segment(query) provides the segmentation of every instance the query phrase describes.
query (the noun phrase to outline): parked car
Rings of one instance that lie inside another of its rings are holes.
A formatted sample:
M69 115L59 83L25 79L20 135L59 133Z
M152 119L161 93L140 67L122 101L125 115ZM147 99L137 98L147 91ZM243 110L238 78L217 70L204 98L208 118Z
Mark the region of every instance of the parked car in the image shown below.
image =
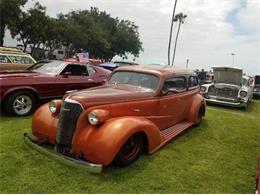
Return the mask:
M207 103L217 104L222 105L236 107L247 107L252 98L253 94L253 90L251 84L250 86L249 77L242 75L242 69L229 67L213 67L214 77L214 83L202 85L200 93L204 96Z
M97 66L100 66L101 67L109 70L112 71L117 68L123 66L124 66L139 65L136 63L131 62L119 61L113 61L115 62L102 63Z
M61 61L42 61L30 67L25 71L0 73L0 84L1 82L0 95L1 105L8 114L19 116L24 116L32 113L39 101L48 98L55 98L62 97L67 91L88 88L104 84L110 72L104 69L94 66Z
M0 71L13 70L24 70L33 64L36 63L36 60L28 54L26 53L24 53L19 49L12 48L0 47Z
M260 98L260 75L256 75L254 78L253 87L253 97L256 98Z
M97 65L101 64L101 60L99 59L93 59L89 58L88 61L89 64L92 65ZM71 62L80 62L78 58L63 58L64 61Z
M112 71L117 68L118 68L118 65L114 63L110 62L108 63L102 63L98 65L98 66L108 70Z
M193 125L199 125L205 113L206 106L204 99L199 93L199 87L197 77L194 72L172 68L168 68L151 66L128 66L115 69L106 85L90 89L82 90L66 96L61 100L55 100L39 108L35 113L32 120L32 134L37 138L32 138L25 132L24 137L27 144L40 151L50 155L55 158L72 165L80 166L95 172L100 172L103 166L115 162L122 166L126 166L136 161L143 150L151 154L155 152L174 137ZM50 144L55 148L50 152L44 148Z
M214 79L214 74L212 73L207 72L206 77L206 81L205 79L204 83L207 84L213 83Z

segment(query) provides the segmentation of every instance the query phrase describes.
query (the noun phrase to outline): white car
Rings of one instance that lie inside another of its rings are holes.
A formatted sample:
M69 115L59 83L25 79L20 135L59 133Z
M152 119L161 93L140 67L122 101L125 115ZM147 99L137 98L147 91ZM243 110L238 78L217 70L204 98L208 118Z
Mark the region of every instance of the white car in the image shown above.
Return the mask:
M214 77L214 82L210 84L206 84L201 86L200 93L204 96L207 103L218 104L227 106L238 107L242 107L246 108L251 100L253 96L253 88L250 82L249 77L243 75L242 69L230 67L213 67Z

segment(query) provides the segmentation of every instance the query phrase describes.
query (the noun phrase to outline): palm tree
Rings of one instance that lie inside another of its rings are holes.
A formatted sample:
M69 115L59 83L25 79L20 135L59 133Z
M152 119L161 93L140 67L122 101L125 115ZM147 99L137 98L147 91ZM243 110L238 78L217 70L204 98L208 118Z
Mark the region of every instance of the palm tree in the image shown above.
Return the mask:
M180 13L176 15L174 19L174 21L179 21L178 29L175 40L174 49L172 60L172 64L171 65L173 66L175 58L177 43L180 30L181 24L185 23L184 22L184 19L188 16L182 13Z
M168 52L168 65L170 65L170 49L171 45L172 33L173 26L175 13L177 2L177 0L175 0L174 9L173 10L171 22L170 33L169 37Z

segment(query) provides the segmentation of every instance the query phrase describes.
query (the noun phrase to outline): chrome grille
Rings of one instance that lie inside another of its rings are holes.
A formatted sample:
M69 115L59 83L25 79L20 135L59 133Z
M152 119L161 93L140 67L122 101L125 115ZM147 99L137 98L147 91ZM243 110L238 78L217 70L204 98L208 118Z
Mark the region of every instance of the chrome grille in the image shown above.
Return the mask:
M78 103L66 102L66 99L62 104L60 113L59 118L58 127L56 135L56 144L57 142L56 148L57 152L63 153L64 154L69 153L71 148L71 144L74 133L78 119L83 110L82 106Z
M221 97L226 98L230 98L237 99L238 95L239 89L228 87L217 87L211 86L208 91L208 95L211 96L215 96L221 98Z

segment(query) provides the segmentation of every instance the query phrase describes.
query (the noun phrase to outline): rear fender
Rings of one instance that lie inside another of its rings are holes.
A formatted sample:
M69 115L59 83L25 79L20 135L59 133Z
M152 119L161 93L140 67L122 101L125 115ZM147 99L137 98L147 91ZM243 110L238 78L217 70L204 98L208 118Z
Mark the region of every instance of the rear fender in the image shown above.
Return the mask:
M191 123L195 124L197 119L199 110L201 106L204 106L204 110L203 115L204 117L206 110L206 103L204 97L199 94L195 95L191 105L187 120L189 121L187 122L193 122Z
M96 163L106 165L110 164L113 160L119 151L122 146L127 140L131 136L136 133L141 132L145 134L147 139L148 147L148 152L153 150L160 145L161 141L160 131L156 125L149 120L143 117L122 117L109 119L99 126L93 126L88 123L87 117L87 113L85 112L78 121L77 130L74 136L72 145L72 149L74 154L83 154L84 158L92 163Z

